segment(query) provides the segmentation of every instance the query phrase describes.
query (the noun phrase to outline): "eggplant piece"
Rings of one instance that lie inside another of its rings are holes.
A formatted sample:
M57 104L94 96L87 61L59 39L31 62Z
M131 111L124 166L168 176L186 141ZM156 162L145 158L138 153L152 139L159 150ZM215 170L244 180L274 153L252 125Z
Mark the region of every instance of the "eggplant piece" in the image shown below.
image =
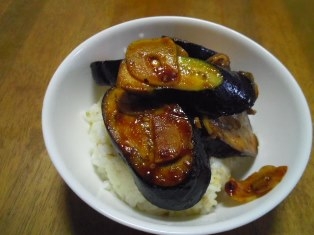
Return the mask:
M133 175L136 185L145 198L153 204L161 208L172 210L183 210L191 207L199 201L205 192L210 182L211 174L209 160L201 139L201 130L192 125L192 121L186 115L179 105L169 103L165 104L153 96L142 96L129 93L120 88L112 87L106 93L103 99L102 108L104 122L113 143L118 153L125 161L128 165Z
M239 156L243 156L256 157L258 150L258 140L256 136L253 132L252 128L247 112L243 112L243 113L226 116L222 116L215 119L211 119L206 116L201 119L201 124L204 128L205 132L202 138L207 152L210 156L222 157Z
M117 86L136 93L149 93L153 92L164 96L174 97L177 102L188 110L195 113L200 113L215 117L240 113L253 107L258 95L258 88L251 73L239 71L231 71L229 67L228 60L225 58L222 63L216 58L217 54L201 46L195 44L187 43L185 47L188 52L196 48L203 57L203 51L206 51L206 57L211 55L208 60L219 65L223 65L223 67L208 63L202 60L181 56L185 54L170 38L141 40L131 43L126 53L126 59L119 63L119 71L113 71L112 74L119 73L116 81L110 78L104 78L104 80L108 80ZM175 39L182 45L186 42ZM109 60L102 64L112 63Z

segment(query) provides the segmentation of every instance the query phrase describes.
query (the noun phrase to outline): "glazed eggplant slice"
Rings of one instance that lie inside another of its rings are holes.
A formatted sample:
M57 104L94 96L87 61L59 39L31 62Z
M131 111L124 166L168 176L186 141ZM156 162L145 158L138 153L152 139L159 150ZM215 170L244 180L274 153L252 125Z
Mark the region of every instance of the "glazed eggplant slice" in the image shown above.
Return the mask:
M215 119L211 119L207 117L203 117L201 121L204 128L206 132L203 136L203 141L205 141L205 146L207 153L211 156L223 157L238 156L245 156L256 157L258 150L258 141L256 136L253 132L252 128L247 112L243 112L243 113L226 116L222 116Z
M104 122L114 145L120 156L125 160L134 176L134 180L138 188L147 200L159 207L172 210L182 210L191 207L199 201L205 192L209 184L211 175L209 160L202 142L201 137L200 130L192 125L190 120L178 104L169 103L165 104L152 96L141 96L129 93L120 88L113 87L108 90L103 99L102 108Z
M231 71L229 58L223 54L219 54L196 44L191 45L187 43L186 49L181 47L184 43L178 45L170 38L165 37L163 38L138 40L130 44L126 53L126 59L120 61L118 72L113 65L114 71L108 74L117 74L116 81L111 77L102 79L111 81L108 83L135 93L151 93L153 92L166 97L175 97L176 101L187 109L196 113L200 113L214 117L239 113L249 109L254 105L258 95L258 89L254 79L253 75L247 72L235 71ZM98 81L102 75L106 75L98 68L106 68L104 65L108 63L107 69L111 63L116 64L118 63L106 61L94 71L95 76ZM200 50L198 58L186 57L186 51L190 52L195 50ZM207 61L199 59L204 57L204 52L208 56Z
M121 61L122 60L107 60L105 61L96 61L92 63L90 65L92 73L92 76L96 84L100 85L101 86L112 86L116 84L117 78L118 73Z

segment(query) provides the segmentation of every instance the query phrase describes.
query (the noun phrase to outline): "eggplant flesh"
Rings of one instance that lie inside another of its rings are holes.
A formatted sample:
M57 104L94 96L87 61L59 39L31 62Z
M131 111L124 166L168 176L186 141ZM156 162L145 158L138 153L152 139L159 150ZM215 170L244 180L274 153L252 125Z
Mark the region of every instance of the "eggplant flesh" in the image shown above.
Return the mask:
M211 174L209 163L209 159L202 141L201 140L201 130L192 125L192 121L184 112L178 104L166 104L154 97L142 99L143 97L129 93L120 88L112 87L106 93L103 99L102 106L103 117L105 125L117 151L128 165L133 175L136 185L145 198L158 207L171 210L181 210L189 208L198 202L206 191L210 182Z
M204 131L202 139L204 143L208 155L213 156L220 157L241 156L256 157L258 150L258 140L252 129L252 127L247 112L243 112L243 113L226 116L222 116L215 119L211 119L205 116L201 120Z

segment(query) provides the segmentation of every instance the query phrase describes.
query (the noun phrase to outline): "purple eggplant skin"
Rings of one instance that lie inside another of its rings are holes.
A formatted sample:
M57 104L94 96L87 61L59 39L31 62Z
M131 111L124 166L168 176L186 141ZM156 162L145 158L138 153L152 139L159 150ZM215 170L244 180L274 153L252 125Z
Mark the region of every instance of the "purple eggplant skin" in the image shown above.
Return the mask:
M206 60L210 57L216 54L217 54L217 52L213 50L209 49L198 44L197 44L184 40L174 37L172 39L175 43L183 48L189 55L189 57L198 58L196 59Z
M202 140L204 144L206 153L210 156L214 156L218 158L224 158L236 156L246 156L241 154L241 152L236 150L221 140L216 138L213 138L206 133L207 134L202 135Z
M96 84L102 86L113 86L116 84L118 72L119 70L120 64L122 60L108 60L104 61L96 61L91 63L90 66L92 74L92 76Z
M150 184L144 181L133 171L132 171L134 178L136 184L139 190L148 201L157 206L164 209L178 211L190 208L200 201L202 197L205 193L207 189L210 182L211 176L211 172L208 154L205 150L201 137L200 130L196 128L193 129L195 152L196 153L194 165L191 172L186 181L181 184L174 187L162 187Z

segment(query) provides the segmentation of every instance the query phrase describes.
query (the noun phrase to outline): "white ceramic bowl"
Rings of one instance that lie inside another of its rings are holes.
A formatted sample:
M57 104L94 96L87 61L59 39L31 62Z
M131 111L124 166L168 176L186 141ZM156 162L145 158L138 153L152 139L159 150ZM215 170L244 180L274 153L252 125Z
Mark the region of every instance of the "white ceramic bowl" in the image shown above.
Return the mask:
M312 132L311 119L308 107L303 94L293 77L281 63L265 49L246 37L232 30L217 24L197 19L180 17L152 17L130 21L107 29L89 38L70 53L61 64L52 78L47 90L43 105L42 120L44 138L50 157L58 172L73 191L90 206L99 212L117 222L136 229L152 233L183 234L204 234L215 233L230 230L248 223L264 215L285 199L298 182L307 164L310 155ZM265 196L250 203L237 206L228 206L221 202L213 213L193 219L172 219L146 215L131 209L110 193L104 192L106 198L100 198L101 182L91 165L89 153L90 148L86 125L80 115L98 100L103 90L94 84L89 67L91 62L98 60L123 58L126 46L133 40L144 37L158 37L162 35L168 35L191 41L230 55L232 69L252 72L259 86L260 95L254 107L258 113L251 119L254 130L260 141L259 153L256 159L243 175L244 178L264 165L288 165L287 174L279 185Z

